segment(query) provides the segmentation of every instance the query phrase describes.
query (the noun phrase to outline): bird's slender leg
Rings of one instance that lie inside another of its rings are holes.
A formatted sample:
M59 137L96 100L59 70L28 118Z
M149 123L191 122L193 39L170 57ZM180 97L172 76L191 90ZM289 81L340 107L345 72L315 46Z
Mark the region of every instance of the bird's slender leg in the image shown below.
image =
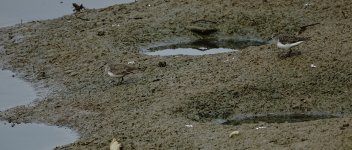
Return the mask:
M292 53L292 50L291 47L286 55L288 57L290 57Z
M110 80L109 83L111 84L115 82L114 80Z
M123 82L124 78L125 77L121 77L119 81L119 85L120 84Z

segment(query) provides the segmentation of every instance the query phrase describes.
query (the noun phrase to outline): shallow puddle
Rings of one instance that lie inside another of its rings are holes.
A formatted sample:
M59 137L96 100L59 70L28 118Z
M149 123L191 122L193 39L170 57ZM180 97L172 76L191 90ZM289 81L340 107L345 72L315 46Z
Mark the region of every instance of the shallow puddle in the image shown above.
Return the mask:
M161 51L149 52L145 54L150 55L157 56L155 55L162 56L181 55L205 55L221 53L231 52L236 51L236 50L224 48L214 48L205 50L201 50L190 48L179 48L175 49L169 49L159 50Z
M341 116L337 114L319 113L289 113L277 114L271 113L273 114L255 114L257 115L249 114L245 114L237 115L228 120L224 120L219 123L226 125L238 125L246 123L257 123L261 122L270 123L290 123L301 122L317 120L335 118L341 117Z
M2 111L6 109L20 105L28 104L33 101L36 97L36 93L33 87L28 83L24 81L14 77L14 73L10 72L12 71L1 70L0 71L0 111Z
M68 129L55 127L56 126L49 126L42 124L12 124L0 121L0 150L15 150L24 149L47 150L52 149L58 146L68 144L74 142L78 138L78 134L75 133ZM0 73L0 111L6 110L6 109L20 105L28 104L32 102L36 97L36 93L34 89L30 84L19 79L14 76L15 74L10 71L1 70Z
M69 129L61 128L53 126L49 126L42 124L31 124L33 123L25 124L16 124L14 127L13 124L7 123L0 121L0 150L26 150L24 149L32 150L48 150L53 149L58 146L65 145L73 142L79 138L78 134Z
M257 46L267 44L266 42L258 40L245 40L225 39L221 40L209 39L202 39L200 40L196 40L196 41L173 44L172 44L142 49L143 54L156 56L154 55L162 56L183 55L205 55L221 53L233 52L250 46Z
M73 8L72 3L83 4L87 8L91 9L96 8L102 8L110 6L115 4L130 3L135 1L133 0L1 0L0 9L0 27L13 25L23 22L27 22L36 20L51 19L74 13L73 12Z

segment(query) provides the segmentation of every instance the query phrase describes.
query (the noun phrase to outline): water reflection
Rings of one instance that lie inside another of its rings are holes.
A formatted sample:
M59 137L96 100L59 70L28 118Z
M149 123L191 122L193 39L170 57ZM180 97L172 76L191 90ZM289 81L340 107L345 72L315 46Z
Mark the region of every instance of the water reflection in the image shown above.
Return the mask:
M204 55L222 53L237 51L244 48L251 46L258 46L262 45L267 44L267 42L262 40L246 40L227 38L229 39L201 39L189 42L183 42L174 44L170 44L159 46L141 49L142 53L149 55L169 56L172 55Z

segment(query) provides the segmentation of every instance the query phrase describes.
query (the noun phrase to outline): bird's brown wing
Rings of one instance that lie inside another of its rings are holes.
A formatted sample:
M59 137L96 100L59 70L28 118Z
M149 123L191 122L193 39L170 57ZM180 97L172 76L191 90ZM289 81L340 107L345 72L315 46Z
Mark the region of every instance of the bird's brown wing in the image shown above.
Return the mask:
M130 66L126 66L125 69L124 73L125 72L128 73L132 73L137 70L138 70L138 68Z

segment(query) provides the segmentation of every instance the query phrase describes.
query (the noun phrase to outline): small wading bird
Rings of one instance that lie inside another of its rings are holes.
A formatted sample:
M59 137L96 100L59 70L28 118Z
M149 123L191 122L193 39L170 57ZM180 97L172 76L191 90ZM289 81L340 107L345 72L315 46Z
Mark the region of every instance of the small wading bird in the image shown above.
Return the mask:
M114 137L113 140L111 142L110 146L110 150L120 150L121 148L121 144L118 142L117 141Z
M105 72L111 77L118 78L119 80L118 84L121 84L123 81L125 76L131 74L135 73L136 71L140 70L140 68L134 67L129 65L117 63L113 64L104 63L105 68Z
M287 35L278 34L274 34L272 37L272 42L277 45L278 48L287 49L289 50L287 54L284 56L289 57L290 57L292 53L292 49L291 48L300 44L310 39L306 37L299 37Z
M74 10L72 11L79 12L83 9L85 9L85 8L82 3L81 5L80 5L76 3L72 3L72 4L74 8Z

